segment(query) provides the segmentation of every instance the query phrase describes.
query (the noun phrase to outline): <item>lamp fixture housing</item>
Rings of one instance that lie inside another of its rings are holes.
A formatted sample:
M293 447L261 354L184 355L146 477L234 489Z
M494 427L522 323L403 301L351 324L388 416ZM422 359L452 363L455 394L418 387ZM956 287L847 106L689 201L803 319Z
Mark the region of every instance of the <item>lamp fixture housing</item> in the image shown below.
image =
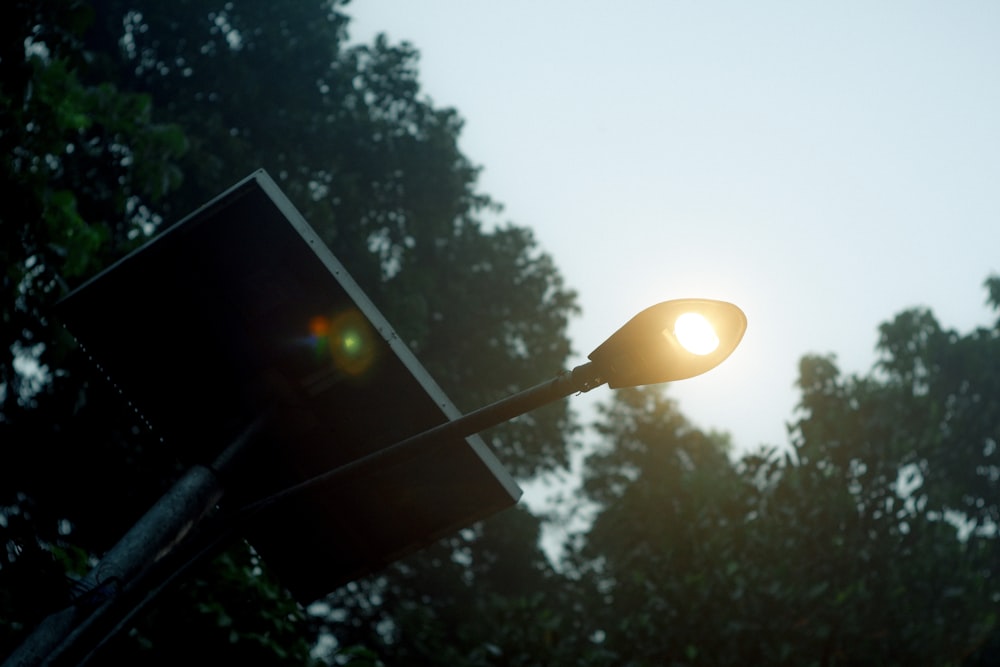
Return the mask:
M659 303L641 311L593 351L588 357L611 389L683 380L707 372L730 356L742 339L747 327L747 318L740 308L729 302L707 299L679 299ZM719 342L714 350L705 354L696 354L683 346L674 331L678 319L689 313L695 313L704 317L712 326Z

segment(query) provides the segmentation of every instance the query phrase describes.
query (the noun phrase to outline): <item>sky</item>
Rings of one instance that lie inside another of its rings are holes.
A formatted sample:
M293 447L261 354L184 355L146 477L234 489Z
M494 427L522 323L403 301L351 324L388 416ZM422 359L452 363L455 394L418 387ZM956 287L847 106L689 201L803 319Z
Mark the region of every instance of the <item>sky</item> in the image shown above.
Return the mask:
M479 189L504 205L503 220L530 228L578 297L583 313L570 324L576 364L630 317L656 302L683 297L719 298L740 305L750 322L744 340L729 360L704 376L669 385L668 393L697 427L730 432L737 452L788 443L786 424L795 419L797 364L805 354L833 354L844 373L867 373L876 361L877 326L908 307L930 307L943 326L963 332L993 323L982 282L1000 267L1000 3L993 0L875 2L624 0L620 2L519 0L355 0L346 8L353 42L368 42L383 31L391 42L409 41L420 52L419 77L424 94L438 107L454 107L466 121L460 142L464 154L482 169ZM575 400L584 414L611 390L601 388Z

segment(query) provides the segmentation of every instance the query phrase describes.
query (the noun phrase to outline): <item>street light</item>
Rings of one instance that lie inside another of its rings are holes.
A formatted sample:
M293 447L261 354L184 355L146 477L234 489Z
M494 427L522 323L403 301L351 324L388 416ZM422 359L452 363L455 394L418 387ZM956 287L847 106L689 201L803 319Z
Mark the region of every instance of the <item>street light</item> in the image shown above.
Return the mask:
M476 433L570 394L607 384L612 388L673 381L704 373L725 359L741 340L747 319L732 304L704 299L671 300L640 312L592 352L587 364L465 416L454 406L316 232L264 171L257 171L73 292L61 302L59 315L74 336L182 464L212 464L247 426L269 415L253 439L253 456L238 456L239 470L226 485L223 507L230 510L257 504L281 506L259 514L245 536L300 601L321 595L443 535L516 503L522 490Z
M454 438L468 437L574 393L583 393L607 383L611 389L681 380L705 373L724 361L740 343L748 325L744 312L731 303L704 299L680 299L660 303L637 314L589 355L589 361L552 379L430 429L244 506L232 519L231 529L245 524L257 514L308 489L323 485L370 467L375 467L388 458L415 456L424 448ZM173 541L179 527L207 510L223 493L218 479L195 467L104 558L109 565L135 572L163 545ZM84 640L86 626L72 608L51 615L7 661L3 667L40 664L50 653L63 654ZM93 613L90 621L100 619L99 612L110 609L109 601ZM235 443L231 450L243 449L242 443ZM216 462L220 470L228 466Z
M678 299L660 303L641 311L589 354L589 361L544 382L410 437L366 456L311 478L257 502L247 508L257 511L303 491L366 467L376 465L385 458L415 452L433 442L470 436L575 393L585 393L606 383L611 389L663 383L691 378L713 369L731 355L743 338L747 325L746 316L740 308L728 302L706 299Z
M385 465L408 466L426 456L443 442L461 442L487 429L576 393L583 393L605 384L612 388L654 384L690 378L709 371L727 358L742 340L747 324L745 314L732 303L705 299L680 299L661 303L642 311L620 328L590 354L589 361L546 381L466 414L457 416L402 440L345 463L335 466L243 506L238 513L240 522L245 523L269 510L282 510L282 503L302 496L312 489L325 490L336 489L352 478L374 475ZM250 539L268 562L268 557L280 580L305 604L354 578L351 574L302 567L302 555L287 560L275 546L287 542L286 521L264 522L271 527L254 533Z
M129 594L142 594L157 577L167 576L201 540L184 534L221 502L223 535L241 531L299 602L308 602L443 535L515 503L521 490L475 434L566 396L606 384L614 388L681 380L706 372L729 356L742 339L747 319L736 305L705 299L670 300L640 312L591 353L589 361L550 380L462 416L355 282L267 174L259 170L76 290L62 302L62 319L131 403L191 467L187 474L136 524L81 583L83 590L104 592L103 581L120 586L113 594L51 614L4 666L31 665L84 649L123 608ZM288 345L306 330L317 338L329 334L328 313L338 313L371 334L367 348L356 335L343 339L345 358L331 365L303 346ZM197 531L212 544L222 539L209 529Z

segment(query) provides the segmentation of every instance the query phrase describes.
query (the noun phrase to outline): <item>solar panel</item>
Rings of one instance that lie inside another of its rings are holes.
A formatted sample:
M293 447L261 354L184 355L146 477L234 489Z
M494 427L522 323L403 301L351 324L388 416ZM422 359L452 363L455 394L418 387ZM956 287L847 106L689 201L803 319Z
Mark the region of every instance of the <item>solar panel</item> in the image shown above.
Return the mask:
M210 462L248 425L264 413L271 415L251 457L245 461L223 502L239 504L252 501L357 459L458 416L459 412L266 172L257 171L79 288L60 302L60 315L74 337L177 456L189 464ZM266 509L254 522L246 537L296 599L306 604L447 534L515 503L522 491L478 436L435 443L415 456L389 456L376 468L359 469Z

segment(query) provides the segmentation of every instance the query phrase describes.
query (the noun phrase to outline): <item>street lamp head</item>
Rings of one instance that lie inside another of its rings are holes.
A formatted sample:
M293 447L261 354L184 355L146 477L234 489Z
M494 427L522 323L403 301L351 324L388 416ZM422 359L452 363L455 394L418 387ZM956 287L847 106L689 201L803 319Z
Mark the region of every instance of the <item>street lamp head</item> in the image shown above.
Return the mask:
M747 320L741 309L728 302L704 299L680 299L660 303L644 310L630 320L590 354L589 359L597 372L611 389L675 381L697 376L717 366L733 352L746 332Z

